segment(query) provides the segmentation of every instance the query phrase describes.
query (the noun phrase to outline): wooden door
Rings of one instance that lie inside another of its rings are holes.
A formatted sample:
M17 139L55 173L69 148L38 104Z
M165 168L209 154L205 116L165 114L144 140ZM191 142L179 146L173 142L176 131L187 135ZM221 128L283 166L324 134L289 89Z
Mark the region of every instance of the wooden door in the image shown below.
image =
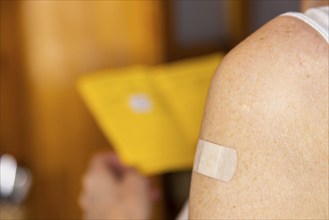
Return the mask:
M29 218L34 219L77 219L81 217L79 208L77 203L80 186L81 177L92 153L101 149L108 149L109 144L102 135L77 93L76 86L76 81L78 77L89 72L107 68L135 64L155 64L163 61L162 34L162 15L161 6L158 1L7 1L1 1L1 25L6 27L0 30L6 32L1 44L1 62L9 64L1 67L1 123L1 140L2 152L11 152L22 161L31 169L34 180L31 196L28 202L29 208Z

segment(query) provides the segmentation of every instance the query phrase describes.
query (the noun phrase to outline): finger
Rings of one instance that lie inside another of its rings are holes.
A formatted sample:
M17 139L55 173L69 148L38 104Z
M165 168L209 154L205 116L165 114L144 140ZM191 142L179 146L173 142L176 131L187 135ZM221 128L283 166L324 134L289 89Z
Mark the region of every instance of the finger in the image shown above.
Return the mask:
M109 168L116 174L118 178L121 178L124 172L126 171L127 167L123 165L124 164L120 161L119 156L113 153L109 153L105 155L104 156L104 163L106 163Z
M117 178L114 170L109 162L111 160L112 154L113 153L106 152L102 152L94 155L90 161L90 164L87 170L87 175L95 174L96 172L97 171L108 172L109 175L113 177L110 178Z
M99 167L98 169L94 168L89 170L84 176L82 180L82 186L84 191L88 194L100 194L100 189L105 189L112 190L116 189L119 182L115 174L107 169Z
M135 187L143 188L146 189L150 188L150 185L151 183L149 179L142 175L136 170L133 168L128 168L124 174L123 179L123 183L128 186Z
M94 154L90 161L90 166L97 166L106 164L106 161L108 157L113 153L111 152L99 152L95 154Z
M116 178L121 179L124 174L129 168L122 163L117 154L116 154L112 152L108 152L101 154L97 159L98 165L106 166L116 177Z
M114 153L110 151L106 151L108 152L102 152L95 154L91 160L90 166L93 167L98 167L100 166L110 168L114 170L116 171L114 172L120 172L118 173L124 172L127 167L123 165L118 156Z

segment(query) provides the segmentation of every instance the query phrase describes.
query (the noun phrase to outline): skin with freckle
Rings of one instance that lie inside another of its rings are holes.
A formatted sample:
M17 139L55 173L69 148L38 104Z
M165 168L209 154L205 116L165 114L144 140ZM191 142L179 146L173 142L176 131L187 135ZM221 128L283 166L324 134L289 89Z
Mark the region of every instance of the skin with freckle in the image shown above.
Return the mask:
M324 219L328 218L328 101L328 67L329 47L325 40L313 29L308 25L293 17L277 17L248 38L229 53L222 62L213 78L206 105L200 137L201 139L224 146L235 148L237 152L238 162L236 171L231 181L227 183L204 176L197 173L193 173L189 205L189 218L194 219Z

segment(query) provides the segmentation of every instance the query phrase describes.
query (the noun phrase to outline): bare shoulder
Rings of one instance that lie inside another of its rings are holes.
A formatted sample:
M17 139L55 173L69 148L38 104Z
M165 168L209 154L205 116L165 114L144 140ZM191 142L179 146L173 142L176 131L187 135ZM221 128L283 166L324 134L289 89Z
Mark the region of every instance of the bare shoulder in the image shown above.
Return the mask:
M263 131L255 133L260 134L270 129L271 134L289 123L311 120L313 124L324 123L328 118L328 67L329 47L319 34L306 24L301 21L291 17L279 17L268 24L252 35L230 52L225 58L219 67L212 82L203 121L202 137L216 141L234 141L229 137L235 134L240 125L249 132L251 127L255 130L258 126ZM292 127L292 132L296 134L301 128ZM211 123L216 119L216 125ZM266 125L267 130L262 127ZM321 133L322 138L325 133Z
M213 79L209 93L203 120L200 138L219 144L237 149L238 155L238 167L232 180L228 183L219 182L207 177L194 173L192 183L190 199L190 217L195 218L328 218L328 56L329 46L319 34L306 24L301 21L291 17L278 17L267 24L244 41L229 53L219 67Z

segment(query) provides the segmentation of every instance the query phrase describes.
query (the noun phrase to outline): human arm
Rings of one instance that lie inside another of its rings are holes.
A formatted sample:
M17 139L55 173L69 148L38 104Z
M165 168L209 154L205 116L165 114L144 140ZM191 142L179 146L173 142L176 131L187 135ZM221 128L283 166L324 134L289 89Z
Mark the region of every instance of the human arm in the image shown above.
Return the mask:
M270 22L244 41L226 56L219 67L212 81L203 118L200 139L236 149L238 158L237 169L232 179L227 183L193 172L189 204L189 218L194 219L207 219L296 218L328 218L328 45L312 28L299 20L289 17L278 17Z

